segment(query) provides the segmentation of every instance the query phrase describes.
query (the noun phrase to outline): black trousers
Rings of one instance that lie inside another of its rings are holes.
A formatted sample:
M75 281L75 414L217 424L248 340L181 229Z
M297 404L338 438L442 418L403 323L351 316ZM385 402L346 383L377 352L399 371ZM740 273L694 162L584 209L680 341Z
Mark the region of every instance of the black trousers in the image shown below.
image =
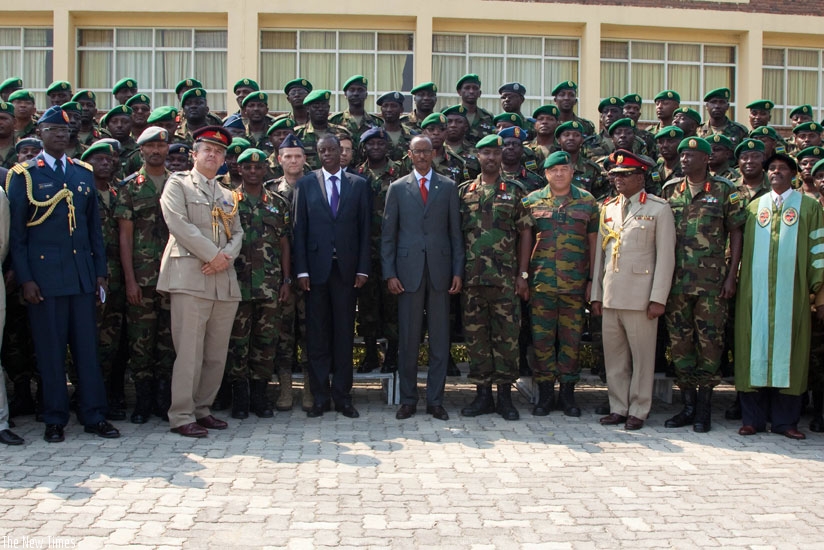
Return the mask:
M742 412L742 425L749 425L760 431L765 431L768 420L771 424L771 431L775 433L782 433L790 429L796 429L802 411L802 396L788 395L780 393L778 388L760 388L753 392L740 392Z

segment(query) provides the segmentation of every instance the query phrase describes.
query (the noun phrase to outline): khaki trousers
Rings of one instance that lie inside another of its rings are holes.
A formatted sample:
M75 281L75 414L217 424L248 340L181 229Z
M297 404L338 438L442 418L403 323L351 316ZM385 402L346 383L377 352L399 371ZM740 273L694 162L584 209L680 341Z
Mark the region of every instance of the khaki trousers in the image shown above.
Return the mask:
M171 383L171 406L168 412L170 427L174 428L191 423L210 414L210 407L216 397L224 372L231 331L239 302L211 300L180 293L171 293L171 331L176 354Z

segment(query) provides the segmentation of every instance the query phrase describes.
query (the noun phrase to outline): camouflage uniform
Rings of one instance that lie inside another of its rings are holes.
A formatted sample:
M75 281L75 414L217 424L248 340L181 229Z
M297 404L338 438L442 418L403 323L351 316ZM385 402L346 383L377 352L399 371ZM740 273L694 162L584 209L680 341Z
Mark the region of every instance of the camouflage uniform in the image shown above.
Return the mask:
M713 172L712 171L712 175L718 177L726 179L730 181L730 182L734 182L740 178L741 176L740 172L734 167L726 163L720 170Z
M530 264L531 282L530 300L533 336L536 358L534 377L537 382L554 382L557 378L563 383L575 383L579 380L578 349L580 344L585 304L585 293L590 271L589 235L597 232L599 224L599 208L594 196L573 184L567 197L555 198L548 185L542 189L529 194L522 202L531 214L531 224L538 233Z
M671 180L662 192L673 211L676 229L676 261L672 287L666 310L666 320L671 342L671 352L676 371L678 385L683 388L714 386L720 381L718 373L724 346L724 335L727 312L727 301L718 299L727 273L725 254L729 233L736 228L741 228L746 219L745 201L728 180L709 175L701 190L694 198L685 177Z
M712 127L709 119L697 129L697 136L705 138L714 134L721 134L729 138L732 142L735 149L742 141L748 137L749 133L746 127L739 123L726 118L724 125L720 127Z
M29 137L37 137L36 132L37 124L37 120L33 118L22 130L14 130L14 142L16 142Z
M530 227L529 215L522 201L526 193L518 182L499 179L493 184L484 184L479 176L474 180L463 183L458 190L461 201L461 223L466 245L466 263L463 292L464 333L470 360L469 380L480 385L513 383L518 377L518 341L521 307L514 285L518 263L517 252L519 232Z
M388 155L391 160L397 162L401 162L408 152L409 145L413 137L419 134L421 130L411 131L408 127L401 125L401 132L398 138L397 142L393 141L393 136L387 132L390 141Z
M18 156L13 142L7 152L6 156L0 156L0 167L5 168L12 168L17 162L17 158ZM0 185L5 185L5 181L1 181Z
M427 117L419 117L414 109L411 113L406 113L400 116L400 121L407 131L413 134L418 134L421 132L420 123Z
M502 169L501 175L504 179L517 181L525 191L527 194L542 188L546 185L546 181L538 174L523 167L517 172L508 172Z
M306 157L306 163L310 166L311 170L316 170L321 168L321 163L317 153L317 143L323 135L330 134L334 135L340 138L346 136L351 137L346 128L330 123L325 131L320 132L316 130L310 120L306 125L295 126L294 131L295 135L300 139L303 144Z
M579 123L582 127L582 134L585 141L589 138L596 135L596 128L593 122L587 119L578 116L574 114L573 115L571 120ZM559 124L563 124L565 121L559 120Z
M262 150L267 153L272 153L274 148L266 133L267 131L275 121L275 119L267 114L263 123L264 127L263 131L259 135L259 137L254 135L250 130L248 119L244 119L244 123L246 134L245 139L250 143L252 148L256 148Z
M743 182L743 174L733 182L744 200L745 206L762 195L770 192L771 188L766 172L765 172L760 186L756 189L752 189Z
M470 114L467 109L467 121L469 125L469 129L466 136L467 141L474 146L479 140L485 136L497 132L493 121L494 115L488 111L478 106L474 118L470 118ZM455 179L455 181L464 181L471 178Z
M679 161L674 169L668 169L663 158L658 158L656 167L650 173L649 177L652 182L651 189L646 189L648 193L660 197L664 187L669 180L675 178L683 178L683 172Z
M91 131L87 132L78 132L78 139L82 145L87 146L87 147L91 145L104 137L101 131L95 122L93 126Z
M74 147L70 150L66 150L65 153L68 158L74 158L79 159L84 151L88 148L84 146L79 142L77 142Z
M612 188L601 167L594 161L586 158L580 154L577 161L574 165L573 185L590 193L599 202L610 196Z
M355 145L359 144L361 135L372 127L381 127L384 123L380 117L364 112L359 123L353 115L351 115L348 109L344 111L330 115L329 120L330 125L342 126L352 138Z
M117 192L111 184L108 190L104 191L97 190L98 202L103 238L106 249L106 256L108 272L108 290L106 302L97 304L98 343L99 360L108 387L111 382L111 374L120 349L123 321L126 305L126 298L121 266L118 224L114 214L117 203Z
M653 133L636 126L636 138L640 140L643 144L643 149L636 151L634 146L633 148L633 152L643 154L653 159L658 158L658 153L657 144Z
M456 155L461 157L464 161L469 174L469 179L474 179L480 174L481 170L480 163L477 156L477 152L474 147L465 141L459 147L453 147L445 143L443 148Z
M120 147L119 159L120 163L120 170L116 173L116 177L121 178L134 173L140 169L143 163L139 148L135 139L130 135L125 142L121 142Z

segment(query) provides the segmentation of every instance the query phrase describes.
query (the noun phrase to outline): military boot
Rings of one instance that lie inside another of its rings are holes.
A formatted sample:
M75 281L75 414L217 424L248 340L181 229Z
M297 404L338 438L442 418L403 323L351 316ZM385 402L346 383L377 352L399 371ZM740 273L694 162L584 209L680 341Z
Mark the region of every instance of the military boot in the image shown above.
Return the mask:
M677 428L692 424L695 420L696 410L697 390L693 387L680 387L682 400L682 409L679 413L665 421L665 427L670 428Z
M220 387L213 403L210 408L211 410L220 411L228 409L231 405L232 395L232 388L227 376L224 374Z
M153 403L153 382L151 379L135 380L135 390L136 400L135 407L130 418L131 423L142 424L148 422L152 411Z
M108 407L106 415L107 420L121 421L126 419L126 411L124 385L123 374L122 372L115 376L114 368L106 384L107 388L107 395Z
M293 407L292 378L292 371L288 368L278 368L279 392L278 397L275 404L278 411L290 411Z
M492 394L492 384L478 384L476 387L477 391L475 399L467 406L461 410L461 415L467 417L474 417L486 414L490 414L496 411L495 403Z
M308 370L304 366L303 370L303 374L304 380L302 396L302 410L306 412L310 411L314 405L314 400L313 395L311 391Z
M388 340L387 344L387 348L383 364L380 373L389 373L396 372L398 368L398 340Z
M824 391L811 391L812 401L812 419L809 426L811 431L817 433L824 432Z
M518 410L515 407L512 401L511 392L512 384L497 384L497 401L496 412L504 419L510 421L518 420L520 418Z
M357 369L357 373L368 373L379 368L379 359L377 345L377 341L375 337L364 337L365 349L365 353L363 358Z
M711 406L713 386L702 386L698 388L693 428L694 432L701 433L709 432L711 429Z
M538 403L533 407L532 414L535 416L547 416L553 408L555 400L554 391L554 382L546 381L538 382L539 396Z
M169 379L158 379L156 382L156 388L154 398L154 409L153 411L155 415L165 421L169 420L168 414L171 404L171 385Z
M557 403L557 408L563 411L565 416L577 417L581 417L581 411L576 403L574 393L575 383L560 383L559 396Z
M249 385L247 379L238 379L231 382L232 404L232 408L231 417L238 419L245 419L249 417L250 403L250 398Z
M272 418L274 415L271 405L267 397L266 392L268 385L268 380L256 380L254 379L250 381L250 410L256 414L259 418Z

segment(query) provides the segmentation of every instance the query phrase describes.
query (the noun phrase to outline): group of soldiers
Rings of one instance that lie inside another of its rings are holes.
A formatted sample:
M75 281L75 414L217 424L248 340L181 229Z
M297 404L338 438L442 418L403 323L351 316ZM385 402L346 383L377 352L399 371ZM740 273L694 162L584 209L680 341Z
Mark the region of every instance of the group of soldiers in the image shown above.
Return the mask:
M245 238L235 263L241 295L216 411L230 407L233 418L268 417L293 408L292 373L300 370L304 310L302 293L293 282L290 250L292 201L296 180L321 166L316 144L328 133L340 139L342 169L366 177L372 190L372 274L358 294L358 331L366 346L359 372L396 370L398 349L397 300L381 278L381 223L388 185L413 170L408 150L414 136L426 137L434 150L432 170L457 182L467 258L463 290L452 302L452 338L466 341L470 362L469 380L477 385L476 398L460 411L467 417L496 412L509 421L520 417L509 396L509 388L521 374L532 373L540 391L532 413L541 417L556 408L571 416L581 416L573 391L580 378L579 348L595 276L596 254L608 248L617 256L620 237L609 226L608 205L623 203L617 182L638 174L643 203L666 203L674 216L674 261L671 285L660 311L653 307L660 338L640 343L660 355L668 344L684 409L666 422L667 427L693 426L698 432L710 430L710 398L729 361L734 319L727 304L734 300L747 205L771 190L764 161L780 154L798 164L797 189L824 205L824 146L810 104L791 110L792 136L786 140L770 123L772 100L749 103L751 129L727 118L732 92L722 87L704 96L708 117L680 103L678 91L666 89L653 98L658 122L644 130L638 123L644 99L635 93L602 100L598 125L575 114L578 88L574 81L559 82L552 91L555 101L524 114L525 87L516 81L498 87L502 111L496 115L480 107L482 78L468 73L454 84L461 102L438 109L438 84L423 82L410 91L415 107L404 114L405 94L396 90L377 97L378 115L368 112L368 78L355 74L342 86L348 109L330 114L330 93L299 77L283 86L291 111L274 116L269 111L269 97L252 78L240 79L233 87L239 109L222 119L210 112L207 92L197 78L182 79L175 89L180 105L154 107L133 78L123 78L111 89L118 105L99 118L95 93L58 80L47 89L50 106L59 106L69 123L66 155L93 171L108 271L108 297L97 306L98 352L108 395L107 420L127 419L124 383L128 366L137 395L129 420L140 425L154 415L168 420L173 356L168 295L157 291L160 259L169 237L159 201L169 175L192 169L193 132L220 125L232 135L220 183L233 192ZM4 266L9 299L1 360L13 385L10 415L38 414L39 398L31 385L38 378L26 303L10 262ZM0 161L6 170L35 160L42 148L35 99L19 77L0 82ZM638 430L649 412L648 404L626 410L612 393L601 422ZM809 386L813 410L812 431L824 431L824 367L813 352ZM274 404L266 391L273 377L279 384ZM312 394L305 386L302 406L312 408ZM607 359L613 351L605 338L603 353ZM735 406L726 412L729 418L741 417ZM387 341L382 360L378 340ZM69 379L78 382L70 364ZM491 390L498 384L497 403Z

